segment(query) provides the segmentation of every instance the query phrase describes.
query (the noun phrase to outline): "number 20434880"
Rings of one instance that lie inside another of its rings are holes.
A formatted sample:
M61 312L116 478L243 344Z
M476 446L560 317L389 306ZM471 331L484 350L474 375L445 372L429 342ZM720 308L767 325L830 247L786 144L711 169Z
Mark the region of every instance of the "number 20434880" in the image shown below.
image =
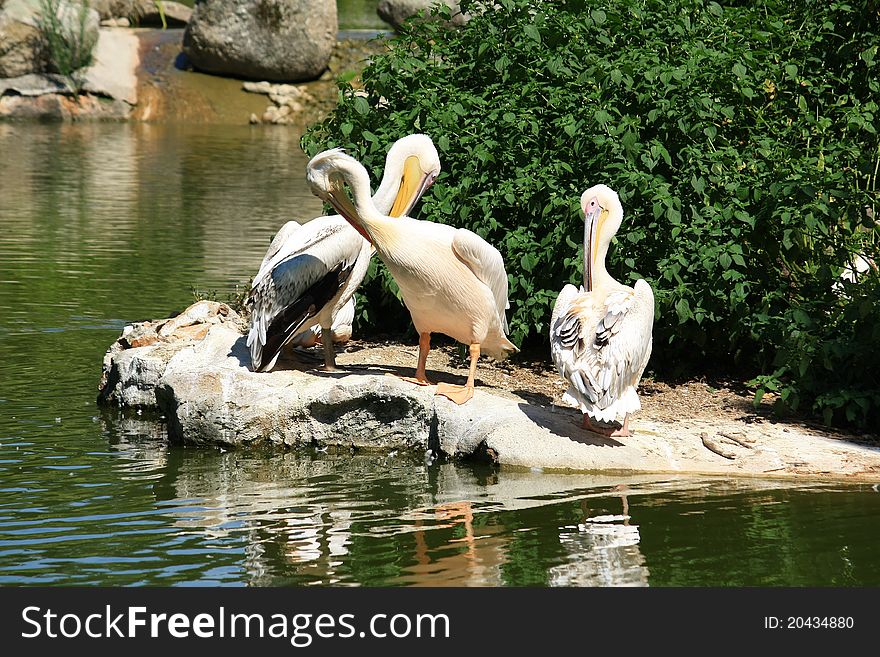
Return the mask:
M786 617L764 616L764 629L851 629L855 626L853 617L845 616L838 617L818 616L792 616Z

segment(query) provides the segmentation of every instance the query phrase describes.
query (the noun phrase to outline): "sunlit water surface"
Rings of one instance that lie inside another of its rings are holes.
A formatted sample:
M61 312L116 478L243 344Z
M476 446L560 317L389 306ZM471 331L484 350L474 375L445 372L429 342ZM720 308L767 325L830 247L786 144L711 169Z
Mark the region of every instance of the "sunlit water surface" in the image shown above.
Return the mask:
M869 486L645 476L619 477L500 471L484 466L425 461L420 455L321 454L312 449L285 453L223 452L169 446L159 418L100 409L94 402L102 355L127 321L168 315L192 302L191 286L227 294L253 274L274 231L289 218L314 216L321 208L302 180L305 162L292 132L268 128L168 128L145 125L0 125L0 584L189 585L880 585L877 550L880 539L880 495Z

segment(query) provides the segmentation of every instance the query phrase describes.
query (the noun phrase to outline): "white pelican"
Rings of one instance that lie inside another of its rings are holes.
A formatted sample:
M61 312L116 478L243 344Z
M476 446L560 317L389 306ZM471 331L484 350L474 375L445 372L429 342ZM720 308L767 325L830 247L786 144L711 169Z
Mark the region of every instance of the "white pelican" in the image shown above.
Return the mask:
M319 334L324 350L325 369L335 370L334 341L350 335L354 309L353 295L366 273L373 248L341 216L324 216L301 225L294 221L286 223L273 240L253 283L247 302L251 310L251 326L247 341L254 371L269 370L273 367L283 346L292 341L305 346ZM407 214L440 172L439 157L431 139L425 135L413 134L398 140L388 152L382 181L374 199L375 203L393 217ZM349 303L351 318L346 326L342 321ZM312 317L316 327L307 323Z
M392 219L378 210L370 198L368 173L358 162L337 148L316 155L307 165L308 179L313 193L332 204L374 247L396 281L420 337L418 362L414 382L428 386L425 368L432 332L443 333L470 347L470 368L465 386L438 384L436 392L462 405L473 396L475 370L481 351L499 360L518 349L506 338L507 326L506 316L508 282L501 255L495 248L471 231L432 222L403 217ZM347 183L354 204L344 192Z
M347 303L335 313L331 328L332 340L334 344L344 344L351 338L355 311L355 299L352 295ZM303 228L303 224L293 220L287 222L275 235L263 260L258 271L265 274L268 264L285 244L295 244L297 239L293 234ZM316 346L322 339L322 331L320 323L315 323L292 337L287 341L286 346L301 348L308 348ZM391 194L394 190L387 186L385 190L377 190L377 195L381 194L382 202L389 206L392 200ZM400 177L399 164L386 169L386 173L383 178L383 184L390 180L393 175ZM323 217L312 221L328 219ZM266 369L272 369L270 364Z
M551 354L560 374L570 384L564 399L577 405L584 414L584 427L601 434L616 436L629 436L628 417L641 408L636 389L651 354L654 307L653 293L647 282L640 278L632 288L615 281L605 269L605 260L611 240L621 225L623 210L617 194L606 185L595 185L582 194L581 205L585 218L584 243L584 286L579 289L567 284L560 293L554 307L550 328Z

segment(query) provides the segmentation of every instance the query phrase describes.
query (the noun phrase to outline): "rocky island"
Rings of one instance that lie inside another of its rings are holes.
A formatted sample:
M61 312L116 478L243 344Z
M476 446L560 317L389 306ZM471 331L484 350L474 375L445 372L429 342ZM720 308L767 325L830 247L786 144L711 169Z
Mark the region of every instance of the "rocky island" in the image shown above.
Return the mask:
M411 368L389 364L377 349L351 349L339 357L342 372L327 373L293 362L268 373L251 372L242 318L226 304L201 300L174 318L130 324L105 355L99 395L100 402L130 408L155 408L166 417L172 442L227 448L267 445L283 448L309 444L337 448L434 451L454 458L483 457L501 465L561 471L687 473L775 477L809 477L880 481L880 449L852 436L829 435L798 424L704 415L695 406L682 405L678 418L652 412L650 396L643 412L635 416L633 437L616 439L591 434L580 427L580 412L552 403L538 403L494 385L480 384L472 401L462 407L434 394L432 387L418 387L399 379L395 374L411 374ZM449 375L433 369L435 362L429 361L429 374L442 381Z

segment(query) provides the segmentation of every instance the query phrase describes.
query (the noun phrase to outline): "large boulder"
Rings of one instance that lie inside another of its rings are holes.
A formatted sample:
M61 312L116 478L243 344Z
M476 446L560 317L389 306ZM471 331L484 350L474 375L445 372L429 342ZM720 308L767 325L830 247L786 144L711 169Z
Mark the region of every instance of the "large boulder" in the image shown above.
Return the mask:
M42 72L45 68L42 47L42 39L36 21L36 15L29 3L22 0L7 0L0 9L0 77L9 78L21 76L36 72Z
M308 80L318 77L327 66L336 37L337 27L336 3L331 0L312 2L304 0L203 0L196 4L192 17L184 33L183 49L194 67L207 72L261 80L288 81Z
M49 70L49 60L44 38L40 28L41 5L40 0L7 0L0 4L0 78L10 78L35 73L41 73ZM69 34L79 33L79 25L80 7L79 3L59 0L57 13L63 31ZM86 9L85 38L93 43L97 40L99 21L98 13L91 9Z
M406 20L417 15L427 15L430 7L436 4L444 3L449 7L451 15L451 24L455 26L463 25L468 20L468 16L460 11L459 3L455 0L380 0L376 11L380 17L396 29Z

